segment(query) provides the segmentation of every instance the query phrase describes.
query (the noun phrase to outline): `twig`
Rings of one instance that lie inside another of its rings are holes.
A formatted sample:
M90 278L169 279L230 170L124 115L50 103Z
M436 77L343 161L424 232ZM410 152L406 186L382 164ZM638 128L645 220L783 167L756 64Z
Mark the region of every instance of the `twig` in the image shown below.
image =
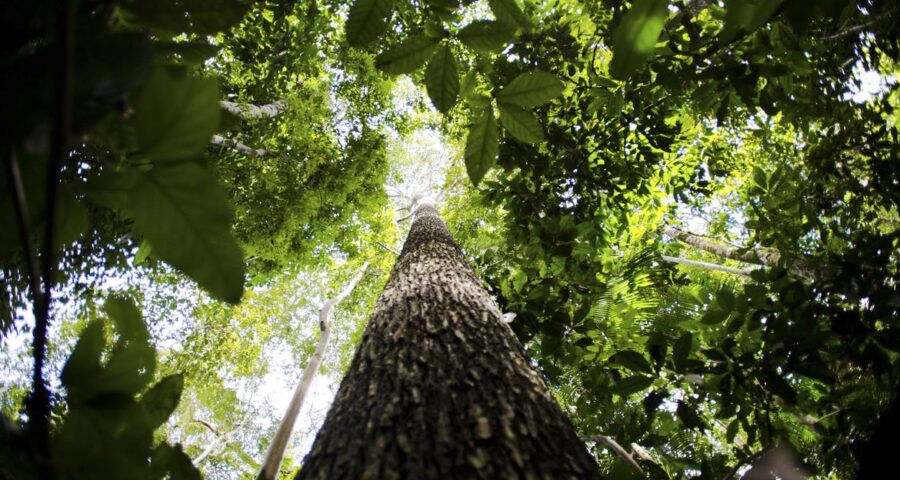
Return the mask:
M400 253L388 246L381 242L376 240L375 243L379 246L385 250L398 256L400 255Z

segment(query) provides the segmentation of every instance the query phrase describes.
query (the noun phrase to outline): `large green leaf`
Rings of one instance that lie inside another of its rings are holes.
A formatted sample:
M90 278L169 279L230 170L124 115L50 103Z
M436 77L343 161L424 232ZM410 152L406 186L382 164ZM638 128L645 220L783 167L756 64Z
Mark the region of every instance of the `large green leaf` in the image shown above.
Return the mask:
M641 354L632 350L625 350L616 353L611 359L613 361L631 370L638 372L652 373L653 370L648 360Z
M388 28L393 6L393 0L356 0L351 7L346 24L346 33L349 45L359 47L367 45L381 36Z
M488 2L491 10L498 21L502 22L510 26L518 27L527 30L531 27L531 21L524 13L515 0L489 0Z
M167 69L159 68L151 74L134 101L136 136L141 155L155 162L168 162L188 160L201 154L208 146L210 139L218 127L220 118L219 97L218 89L214 81L175 74Z
M516 105L500 103L499 106L501 123L504 127L512 136L521 141L526 143L533 144L541 142L544 138L543 133L537 117L531 112Z
M197 164L186 163L170 166L157 167L143 175L136 184L130 195L130 210L136 227L151 245L156 256L188 275L216 297L234 303L242 297L244 269L241 250L230 232L232 214L227 200L214 178Z
M460 89L460 84L456 56L449 45L443 44L437 49L427 65L425 72L425 82L428 93L435 107L443 113L447 113L457 102Z
M539 70L521 74L500 90L496 97L498 102L515 105L526 109L539 106L550 101L561 94L564 88L563 84L555 75Z
M613 77L619 79L626 79L650 58L653 53L656 42L664 26L668 13L669 0L635 0L631 8L626 14L621 23L613 34L612 43L613 56L609 68Z
M477 20L464 27L457 35L458 39L466 46L475 50L482 51L499 51L514 38L514 31L507 25L503 23L486 20Z
M478 113L475 120L469 129L464 153L466 168L470 179L476 187L486 173L495 164L499 149L497 126L491 105L487 104Z
M408 38L400 44L383 52L377 56L375 61L376 67L387 73L396 75L410 73L414 71L424 64L430 57L439 40L425 36L417 36Z

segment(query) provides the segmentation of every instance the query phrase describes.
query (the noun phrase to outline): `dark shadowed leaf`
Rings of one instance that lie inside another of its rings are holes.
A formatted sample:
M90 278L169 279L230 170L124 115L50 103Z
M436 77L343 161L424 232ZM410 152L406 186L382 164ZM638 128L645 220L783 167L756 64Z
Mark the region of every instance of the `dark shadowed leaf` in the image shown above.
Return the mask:
M145 410L148 420L154 430L165 422L178 405L184 384L183 376L179 374L174 374L164 378L142 395L140 402L141 407Z
M154 168L140 178L130 196L130 209L136 227L151 245L156 256L188 275L213 295L223 300L235 303L241 299L243 288L243 261L241 249L230 232L232 215L227 199L212 176L199 166L191 162L177 165Z
M393 6L393 0L355 0L349 11L346 27L346 33L349 45L359 47L367 45L381 36L388 28Z
M531 27L531 22L519 6L515 0L489 0L488 3L497 20L508 25L521 28L527 30Z
M168 162L183 161L200 155L208 146L210 139L219 126L220 114L218 89L214 81L175 74L163 68L158 68L149 77L134 101L134 118L137 140L141 155L154 162Z
M417 36L408 38L400 44L393 47L383 52L376 57L375 62L377 68L387 73L396 75L410 73L416 70L426 62L430 57L439 40L425 36Z
M503 23L486 20L476 20L460 30L457 36L460 41L466 46L475 50L488 52L493 51L499 51L514 38L514 31L507 25Z

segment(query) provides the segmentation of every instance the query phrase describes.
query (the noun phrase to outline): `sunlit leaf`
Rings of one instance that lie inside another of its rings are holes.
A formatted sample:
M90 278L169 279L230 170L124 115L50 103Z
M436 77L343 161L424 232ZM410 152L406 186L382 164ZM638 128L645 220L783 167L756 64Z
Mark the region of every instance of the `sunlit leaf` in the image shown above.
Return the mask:
M476 187L486 173L495 164L499 148L497 127L492 108L490 104L483 107L470 127L467 136L464 156L468 176Z
M652 56L658 38L664 26L668 13L669 0L635 0L631 8L626 14L612 36L612 44L613 56L609 68L613 77L622 80L626 79L632 74Z
M427 65L425 72L425 83L430 98L435 107L442 113L447 113L456 103L459 95L460 85L456 56L449 45L443 44L437 49Z
M499 103L500 118L500 122L511 135L522 142L533 144L541 142L544 138L543 131L536 116L532 112L512 104Z
M504 86L496 96L498 102L512 104L526 109L535 107L545 104L563 93L564 85L555 75L539 70L535 70L520 75Z

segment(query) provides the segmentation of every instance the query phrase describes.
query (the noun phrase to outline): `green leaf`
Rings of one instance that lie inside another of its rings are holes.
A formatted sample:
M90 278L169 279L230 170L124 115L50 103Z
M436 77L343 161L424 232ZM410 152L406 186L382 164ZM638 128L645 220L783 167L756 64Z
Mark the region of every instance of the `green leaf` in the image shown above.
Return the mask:
M500 118L500 122L511 135L522 142L533 144L543 141L544 135L537 117L531 112L515 105L499 103Z
M488 3L490 8L497 20L510 26L519 27L526 30L531 29L531 21L521 9L515 0L489 0Z
M183 375L175 374L164 378L142 395L140 402L141 407L146 411L147 418L153 429L157 428L166 421L178 405L184 385Z
M691 352L693 345L693 335L689 332L688 332L681 335L676 341L673 346L673 360L677 366L684 364Z
M669 0L635 0L631 8L625 15L621 23L616 29L612 36L612 43L613 57L609 65L610 72L614 78L622 80L626 79L648 60L653 53L658 38L664 26L668 13Z
M400 44L383 52L376 57L375 64L377 68L389 74L397 75L410 73L416 70L428 60L439 40L425 36L417 36L408 38Z
M105 345L103 323L97 319L89 323L82 331L74 348L63 368L60 377L61 382L68 390L77 389L80 384L92 378L100 369L100 358Z
M720 323L726 319L729 315L729 313L718 308L713 307L708 309L702 317L700 321L704 324L709 325L715 325Z
M768 372L765 377L766 385L770 391L782 398L786 404L793 406L797 404L797 394L791 385L780 375L775 372Z
M428 64L425 71L425 83L430 98L435 107L441 112L446 114L457 102L460 89L460 84L456 56L449 45L443 43L435 52Z
M676 414L686 428L691 429L697 428L703 430L705 429L705 424L703 420L694 409L682 401L678 401L676 410Z
M496 97L498 102L515 105L526 109L535 107L545 104L560 95L564 89L564 85L555 75L539 70L521 74L500 90Z
M720 43L727 43L735 39L742 33L751 33L766 23L772 16L784 0L726 0L726 6L725 25L718 39Z
M517 269L513 272L512 279L513 290L517 293L521 292L528 279L527 273L521 270Z
M633 375L618 382L611 390L612 392L624 397L647 388L651 386L654 379L651 377L643 375Z
M187 163L171 166L157 167L143 175L138 181L130 195L130 210L136 227L151 245L156 256L189 276L214 296L232 303L238 302L242 296L244 268L241 249L230 232L232 216L227 199L212 176L196 164Z
M648 360L640 353L630 350L625 350L616 353L611 359L612 361L633 371L652 373L653 369Z
M149 242L143 241L139 247L137 252L133 261L134 265L139 265L143 263L148 258L152 251Z
M476 119L470 127L467 137L464 155L468 176L476 187L486 173L495 164L499 149L497 126L494 118L492 106L487 103L477 115Z
M505 24L488 20L476 20L471 23L458 32L457 38L466 46L474 50L486 52L498 51L514 39L514 32Z
M144 86L134 100L134 122L137 140L141 155L155 162L169 162L182 161L194 158L203 153L208 146L210 139L217 129L220 121L219 95L217 86L213 80L176 75L162 68L158 68L149 77Z
M350 9L345 27L348 42L351 46L360 47L367 45L377 39L387 31L393 7L393 0L355 0Z
M227 30L240 21L249 8L250 4L237 0L158 0L154 1L132 0L124 5L125 10L133 16L133 20L145 26L174 33L191 32L201 34L211 34Z

